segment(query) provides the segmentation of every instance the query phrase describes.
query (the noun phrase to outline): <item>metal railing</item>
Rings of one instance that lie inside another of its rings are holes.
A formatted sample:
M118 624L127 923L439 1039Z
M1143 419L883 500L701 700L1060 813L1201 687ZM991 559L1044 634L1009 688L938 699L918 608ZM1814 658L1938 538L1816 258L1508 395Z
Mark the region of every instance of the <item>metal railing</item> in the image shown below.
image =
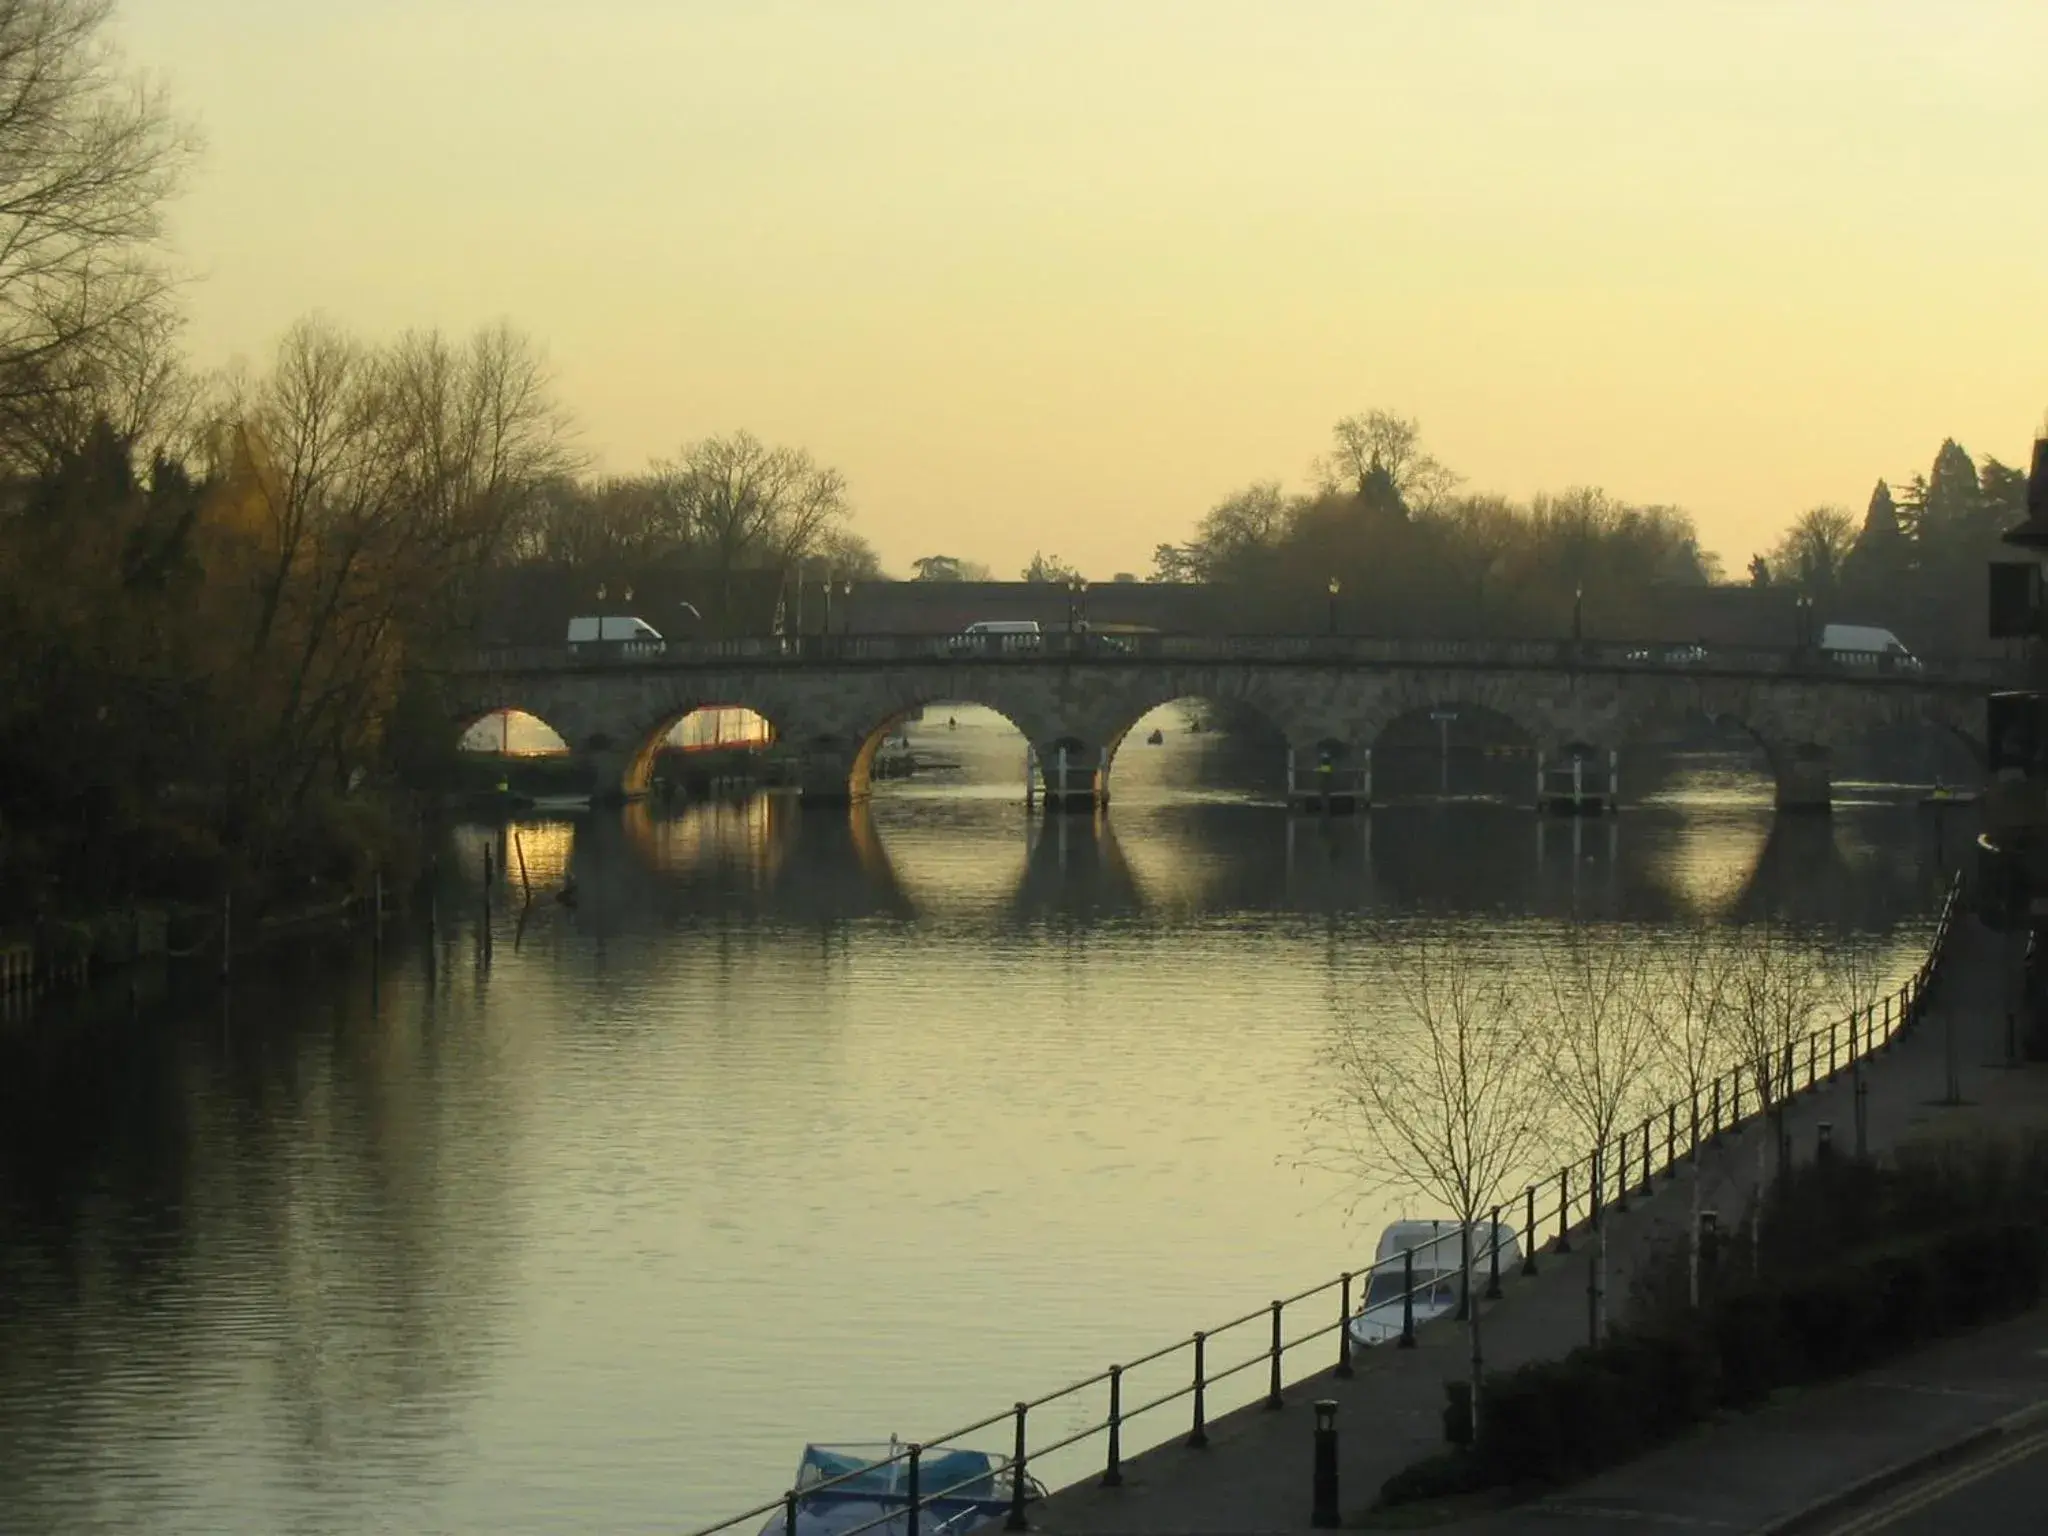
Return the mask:
M1284 1408L1287 1353L1337 1334L1333 1372L1340 1378L1354 1375L1353 1298L1364 1299L1375 1276L1399 1266L1403 1289L1378 1305L1402 1302L1403 1324L1395 1347L1414 1344L1416 1295L1443 1283L1435 1271L1418 1280L1416 1254L1460 1237L1455 1221L1450 1231L1093 1374L923 1442L912 1443L861 1469L794 1489L777 1499L692 1531L688 1536L715 1536L781 1514L777 1536L796 1536L803 1501L900 1463L908 1470L902 1497L882 1513L834 1536L853 1536L903 1520L906 1536L920 1536L919 1515L989 1475L927 1493L917 1483L924 1446L951 1446L998 1426L1008 1425L1012 1446L994 1474L997 1486L1008 1485L1006 1530L1027 1529L1026 1506L1035 1495L1030 1466L1098 1436L1106 1437L1100 1484L1121 1484L1125 1429L1134 1419L1185 1400L1190 1404L1185 1446L1199 1449L1208 1445L1209 1397L1215 1386L1257 1369L1266 1371L1265 1408ZM1827 1085L1894 1041L1921 1018L1952 933L1961 889L1960 875L1949 886L1926 953L1913 974L1896 991L1773 1052L1777 1060L1741 1062L1591 1152L1524 1189L1520 1197L1520 1271L1533 1276L1547 1230L1551 1255L1568 1254L1574 1234L1598 1228L1605 1210L1625 1211L1630 1198L1650 1195L1659 1172L1668 1179L1703 1148L1804 1092ZM1503 1213L1514 1223L1512 1203L1492 1207L1486 1242L1461 1265L1459 1314L1471 1303L1482 1260L1487 1271L1484 1298L1500 1295ZM1104 1392L1105 1416L1038 1444L1030 1436L1046 1408ZM1124 1379L1130 1372L1187 1355L1183 1384L1131 1406L1124 1401ZM1217 1340L1240 1337L1261 1322L1268 1326L1257 1349L1218 1369L1213 1353ZM1303 1303L1334 1298L1334 1313L1289 1336L1288 1324ZM1311 1365L1296 1381L1321 1369Z
M482 647L464 662L442 669L453 673L546 673L920 663L1031 665L1054 661L1110 666L1152 662L1211 663L1236 661L1274 664L1576 670L1699 676L1775 676L1843 680L1910 688L1999 682L2015 675L2013 664L1993 658L1958 658L1908 666L1880 653L1833 653L1778 647L1719 647L1700 655L1628 642L1537 640L1426 640L1347 635L1278 635L1112 634L1056 631L1038 635L801 635L670 641L620 647L616 654L572 653L568 646Z

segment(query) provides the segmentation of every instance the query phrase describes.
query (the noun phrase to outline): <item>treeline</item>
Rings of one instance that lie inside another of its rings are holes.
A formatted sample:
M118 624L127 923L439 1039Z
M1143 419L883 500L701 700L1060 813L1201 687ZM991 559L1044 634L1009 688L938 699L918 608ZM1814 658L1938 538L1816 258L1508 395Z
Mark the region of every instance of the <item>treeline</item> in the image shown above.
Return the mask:
M692 565L714 573L823 565L870 573L874 557L850 532L843 479L802 452L739 434L701 439L637 477L586 477L537 349L503 325L459 341L430 332L372 346L316 320L293 327L265 368L206 378L179 353L179 279L163 241L163 212L195 155L191 133L110 51L106 0L16 0L0 5L0 408L0 923L88 911L137 896L217 901L224 887L276 896L360 881L372 863L401 868L418 823L407 786L432 782L454 749L452 724L418 679L439 653L469 640L494 572L535 561L597 574L615 565Z
M1277 481L1256 482L1210 509L1187 542L1157 547L1153 580L1216 583L1234 589L1234 609L1250 624L1338 625L1357 632L1554 638L1574 631L1626 639L1656 634L1674 587L1702 588L1725 580L1721 562L1703 547L1691 516L1674 506L1627 504L1596 488L1577 488L1523 502L1461 491L1459 476L1427 452L1415 421L1377 410L1337 422L1331 451L1315 463L1313 490L1289 495ZM2000 534L2023 510L2025 473L1987 458L1981 468L1952 440L1943 444L1930 471L1897 496L1880 480L1861 523L1839 507L1818 507L1796 517L1778 544L1749 561L1746 582L1810 595L1817 617L1886 623L1929 652L1978 649L1984 632L1984 561L1998 557Z

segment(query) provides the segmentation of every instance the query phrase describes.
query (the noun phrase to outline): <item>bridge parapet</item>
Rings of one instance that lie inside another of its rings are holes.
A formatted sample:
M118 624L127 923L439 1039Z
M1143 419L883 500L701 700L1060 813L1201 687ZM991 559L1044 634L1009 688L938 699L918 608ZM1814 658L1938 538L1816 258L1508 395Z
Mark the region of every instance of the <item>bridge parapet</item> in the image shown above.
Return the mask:
M2010 681L2018 675L2014 665L1996 658L1948 658L1908 666L1883 653L1826 653L1778 648L1718 648L1703 655L1623 643L1546 640L1426 640L1349 635L1251 636L1176 634L1099 634L1080 632L1036 636L820 635L669 641L663 647L625 646L615 655L572 654L566 646L481 648L459 665L441 669L454 672L562 672L746 667L801 668L898 663L1043 666L1051 662L1098 665L1254 662L1370 667L1425 667L1627 672L1685 676L1816 677L1907 687L1954 686L1975 688Z

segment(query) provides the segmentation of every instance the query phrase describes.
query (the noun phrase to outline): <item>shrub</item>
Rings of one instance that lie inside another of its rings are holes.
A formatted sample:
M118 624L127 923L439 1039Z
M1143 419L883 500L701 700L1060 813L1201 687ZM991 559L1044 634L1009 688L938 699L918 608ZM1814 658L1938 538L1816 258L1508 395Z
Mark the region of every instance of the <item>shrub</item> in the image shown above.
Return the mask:
M1600 1345L1495 1375L1482 1388L1477 1441L1471 1453L1433 1458L1386 1482L1381 1502L1390 1504L1510 1485L1566 1482L1642 1453L1723 1407L1748 1407L1781 1388L1849 1373L1941 1334L2019 1312L2041 1299L2048 1255L2043 1229L2031 1219L1980 1217L1946 1229L1912 1234L1834 1264L1761 1284L1728 1289L1679 1323L1619 1334Z

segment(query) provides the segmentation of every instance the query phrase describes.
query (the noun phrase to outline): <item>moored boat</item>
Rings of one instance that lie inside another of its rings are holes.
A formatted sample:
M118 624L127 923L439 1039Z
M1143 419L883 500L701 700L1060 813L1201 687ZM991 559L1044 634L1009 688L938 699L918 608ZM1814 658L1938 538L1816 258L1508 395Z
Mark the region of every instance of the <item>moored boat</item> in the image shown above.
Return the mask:
M1348 1322L1353 1346L1368 1347L1398 1338L1404 1330L1404 1296L1409 1292L1404 1254L1412 1251L1413 1297L1412 1314L1415 1325L1452 1313L1458 1305L1464 1253L1461 1224L1454 1220L1396 1221L1382 1232L1362 1308ZM1522 1260L1516 1235L1510 1225L1481 1222L1471 1224L1469 1260L1474 1293L1483 1288L1491 1271L1490 1242L1499 1244L1502 1273Z
M836 1536L857 1531L866 1536L907 1536L912 1498L909 1446L893 1438L885 1445L806 1445L792 1486L794 1527L788 1506L765 1522L758 1536ZM1015 1483L1008 1460L988 1452L938 1445L919 1448L915 1493L918 1536L962 1536L1004 1516L1010 1508ZM1043 1498L1044 1488L1026 1475L1026 1498Z

